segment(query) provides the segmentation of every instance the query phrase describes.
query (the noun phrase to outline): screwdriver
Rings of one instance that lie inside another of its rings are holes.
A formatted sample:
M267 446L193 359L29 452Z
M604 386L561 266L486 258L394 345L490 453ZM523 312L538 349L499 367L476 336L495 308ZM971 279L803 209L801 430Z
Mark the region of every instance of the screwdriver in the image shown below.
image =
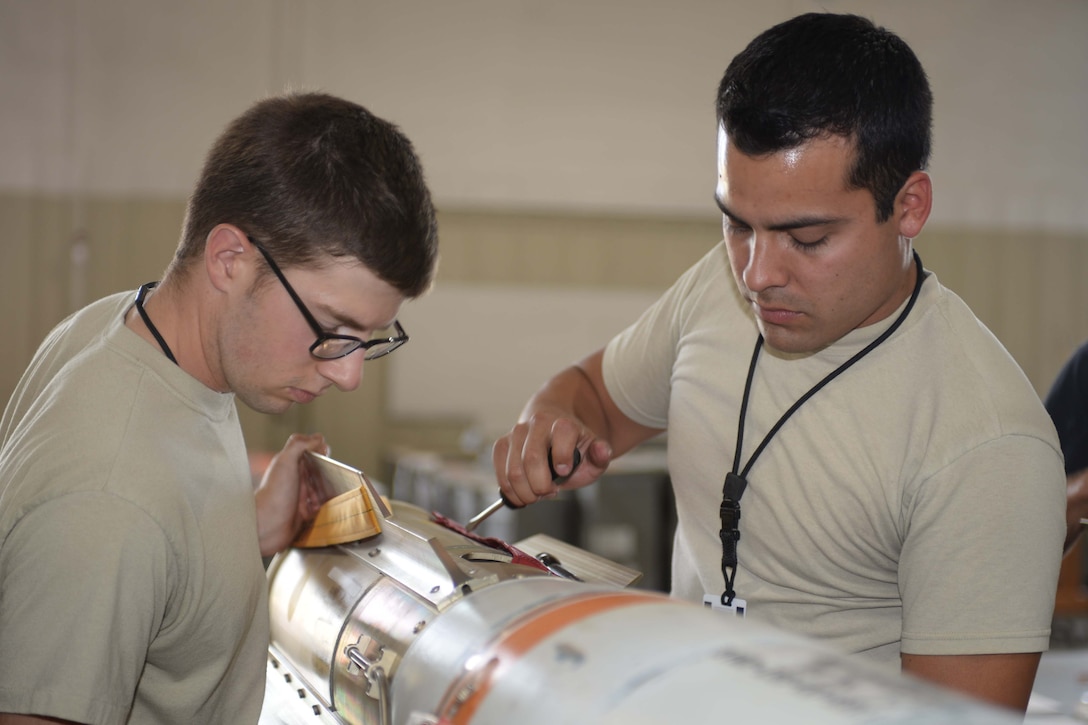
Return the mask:
M499 498L470 520L464 528L471 533L484 521L496 512L505 506L514 509L523 508L514 504L501 492ZM548 456L548 464L553 482L561 483L567 480L577 468L581 461L580 449L574 448L571 473L566 476L561 477L556 473L553 463L551 450L549 447Z

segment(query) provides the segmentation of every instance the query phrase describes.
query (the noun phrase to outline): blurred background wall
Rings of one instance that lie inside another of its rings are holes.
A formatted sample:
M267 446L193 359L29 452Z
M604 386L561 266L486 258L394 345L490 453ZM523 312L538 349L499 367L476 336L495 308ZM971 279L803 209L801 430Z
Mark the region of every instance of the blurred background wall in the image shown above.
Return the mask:
M547 374L593 350L630 321L681 272L720 239L720 219L712 199L715 177L713 93L726 64L754 35L778 21L805 11L859 12L899 33L914 47L931 78L935 94L934 213L917 245L927 266L968 301L1014 355L1042 394L1075 345L1088 337L1088 294L1081 280L1088 268L1088 6L1083 0L923 0L908 3L891 0L669 0L470 0L173 2L165 0L0 0L0 396L5 400L43 335L68 312L101 295L160 277L176 243L185 203L209 145L224 125L259 97L289 89L323 90L347 97L398 124L416 144L440 211L441 265L435 290L406 306L401 318L414 339L393 357L367 365L362 387L274 417L243 413L250 446L277 449L293 430L324 430L336 457L374 472L380 470L394 446L483 449L516 418L522 404Z

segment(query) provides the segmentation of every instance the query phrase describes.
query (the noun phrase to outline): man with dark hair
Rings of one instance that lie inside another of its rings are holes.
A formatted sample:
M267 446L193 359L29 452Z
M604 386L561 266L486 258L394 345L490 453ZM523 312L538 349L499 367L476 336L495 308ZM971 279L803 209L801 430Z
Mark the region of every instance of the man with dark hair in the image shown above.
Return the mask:
M549 449L559 475L571 474L575 448L583 460L563 487L580 487L598 479L613 458L667 429L668 460L678 513L672 568L673 595L814 637L847 651L1006 706L1025 709L1041 652L1047 648L1064 528L1063 467L1053 427L1031 386L1011 356L960 300L923 267L912 246L930 214L933 187L925 170L930 147L931 97L925 73L910 48L897 36L855 15L809 14L785 22L758 36L729 66L718 90L718 202L725 237L633 325L587 358L555 376L528 402L517 425L494 445L493 459L501 490L517 506L555 493L548 467Z
M413 147L397 128L353 103L323 94L297 94L263 100L229 125L211 150L189 204L183 237L162 281L95 302L59 323L39 349L7 406L0 427L0 709L0 722L257 722L263 698L268 637L267 588L261 559L289 545L320 507L322 495L301 466L303 452L327 450L321 434L291 436L254 492L234 399L271 414L314 399L331 386L350 392L360 383L363 360L386 355L408 339L396 318L402 303L428 289L436 266L437 236L433 206Z

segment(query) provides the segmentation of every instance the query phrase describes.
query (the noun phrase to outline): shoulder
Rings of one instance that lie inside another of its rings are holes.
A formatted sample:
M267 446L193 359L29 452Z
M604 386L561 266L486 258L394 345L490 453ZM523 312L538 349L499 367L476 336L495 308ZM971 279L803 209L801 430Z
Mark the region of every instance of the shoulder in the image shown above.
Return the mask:
M8 403L0 430L0 440L6 439L12 426L25 414L27 408L55 378L66 365L110 329L111 323L121 326L123 312L131 301L133 293L123 292L103 298L68 316L52 329L39 346L23 374Z
M1050 455L1058 451L1057 437L1038 393L1018 363L1000 341L956 294L934 279L923 288L925 296L917 315L898 342L897 352L900 358L903 384L910 386L911 405L921 427L929 431L930 444L936 451L952 444L965 448L1009 437L1029 437L1041 443L1039 450L1050 449Z
M913 341L923 355L942 367L948 382L942 387L952 395L958 392L957 384L965 389L964 393L994 406L998 410L1007 410L1016 418L1028 419L1035 423L1045 420L1045 413L1039 395L1019 364L1005 346L960 297L935 281L936 298L919 329L919 339Z
M722 241L717 244L683 274L674 285L693 294L699 294L712 291L735 293L735 285L733 284L731 268L725 243Z
M674 282L644 316L643 323L650 320L665 321L678 331L705 324L710 318L715 325L732 325L745 316L747 308L734 282L725 242L719 242Z
M134 299L135 292L120 292L100 299L71 314L55 326L43 341L34 357L55 357L67 351L67 357L84 347L110 328L111 323L121 324L123 315Z

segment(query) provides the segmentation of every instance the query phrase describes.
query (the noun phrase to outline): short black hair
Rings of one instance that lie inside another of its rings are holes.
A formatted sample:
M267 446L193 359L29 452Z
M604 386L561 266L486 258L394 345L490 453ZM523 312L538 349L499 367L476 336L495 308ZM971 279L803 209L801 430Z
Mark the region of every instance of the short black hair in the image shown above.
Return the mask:
M419 161L409 140L393 125L352 102L323 93L293 93L259 101L226 127L211 149L188 205L182 237L172 265L183 274L186 263L202 254L207 236L218 223L234 224L263 246L283 266L304 266L328 256L355 258L408 298L419 296L430 286L437 264L437 225L434 209Z
M731 143L745 155L759 156L794 148L816 137L843 136L854 142L856 158L846 183L852 188L868 188L875 200L878 221L886 221L892 213L895 197L911 173L927 167L931 148L932 95L925 72L911 48L897 35L857 15L810 13L790 19L762 33L731 61L719 85L716 107L718 119Z

